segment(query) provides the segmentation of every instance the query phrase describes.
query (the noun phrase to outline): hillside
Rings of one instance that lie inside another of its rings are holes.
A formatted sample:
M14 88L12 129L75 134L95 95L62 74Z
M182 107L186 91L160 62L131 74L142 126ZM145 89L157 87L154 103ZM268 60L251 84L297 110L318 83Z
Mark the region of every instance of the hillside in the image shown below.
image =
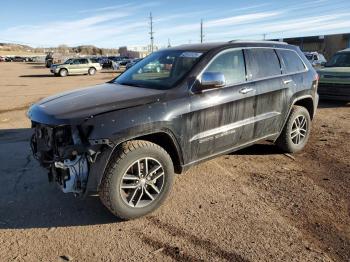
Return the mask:
M0 55L35 55L44 54L50 51L51 52L65 54L70 54L93 55L106 55L117 54L119 50L115 49L99 48L95 46L91 45L83 45L74 47L70 47L66 45L61 45L57 47L41 48L36 48L26 45L7 43L0 43Z

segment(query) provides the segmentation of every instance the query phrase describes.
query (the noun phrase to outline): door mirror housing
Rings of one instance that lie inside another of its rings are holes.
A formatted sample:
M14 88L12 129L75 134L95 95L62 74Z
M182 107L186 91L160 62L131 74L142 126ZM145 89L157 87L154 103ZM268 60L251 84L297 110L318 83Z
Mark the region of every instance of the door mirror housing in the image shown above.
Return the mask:
M202 74L200 82L200 88L203 90L217 88L224 87L226 83L225 77L224 74L223 74L219 72L206 72Z

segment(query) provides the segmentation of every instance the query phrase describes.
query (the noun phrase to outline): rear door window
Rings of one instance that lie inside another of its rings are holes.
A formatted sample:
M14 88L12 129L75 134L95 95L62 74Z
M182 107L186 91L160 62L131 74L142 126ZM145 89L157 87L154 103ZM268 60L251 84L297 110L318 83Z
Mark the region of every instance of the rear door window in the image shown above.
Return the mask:
M304 64L303 62L297 53L291 50L288 50L278 49L276 50L284 65L284 70L283 68L284 73L288 74L293 73L304 71L306 69Z
M227 87L234 84L241 83L246 81L246 76L245 69L244 58L242 50L231 50L233 51L228 51L221 54L216 57L209 65L205 72L216 72L224 74Z
M80 59L74 59L72 62L72 64L76 65L80 64Z
M281 75L281 66L277 55L274 49L262 48L253 48L251 49L246 49L245 51L247 66L248 80L254 80Z
M88 60L86 59L80 59L80 64L88 64Z

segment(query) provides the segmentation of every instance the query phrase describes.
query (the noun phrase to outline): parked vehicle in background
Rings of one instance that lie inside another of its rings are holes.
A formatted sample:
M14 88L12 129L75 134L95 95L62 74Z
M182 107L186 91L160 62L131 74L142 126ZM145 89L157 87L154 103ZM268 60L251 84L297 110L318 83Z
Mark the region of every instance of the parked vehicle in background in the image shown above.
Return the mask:
M136 58L138 59L134 59L127 63L126 66L126 70L130 68L134 65L142 60L142 58Z
M343 50L338 52L326 63L324 68L318 69L318 73L320 78L319 83L319 87L318 92L321 98L337 100L350 101L350 48Z
M33 57L25 57L25 62L33 62L34 61Z
M25 57L15 56L14 58L13 56L12 62L26 62L26 58Z
M304 52L304 53L306 57L309 61L314 67L320 67L325 65L327 61L323 55L323 54L316 52Z
M5 62L5 57L0 56L0 62Z
M13 57L11 57L7 56L6 58L5 56L5 62L12 62L13 61Z
M102 203L114 214L124 219L136 218L152 212L164 202L173 184L174 172L182 173L191 166L219 155L234 151L264 140L274 141L284 152L298 152L304 148L310 135L311 123L318 104L317 85L318 75L298 47L279 42L251 42L232 41L228 42L178 46L154 52L110 82L92 87L64 93L44 99L31 107L28 112L35 132L30 141L34 156L49 172L49 181L56 181L64 192L85 195L91 191L98 191ZM145 72L144 68L156 68L157 64L162 71Z
M99 63L93 62L89 59L87 58L71 58L73 59L68 59L65 63L61 64L55 64L51 66L50 71L54 74L58 76L65 77L63 76L78 74L86 74L93 75L98 71L102 69L101 65Z
M156 73L160 73L161 71L165 66L165 64L158 62L160 61L154 61L156 62L150 63L139 69L139 73L150 73L154 72Z
M130 59L125 59L119 62L120 67L121 66L125 66L132 60Z

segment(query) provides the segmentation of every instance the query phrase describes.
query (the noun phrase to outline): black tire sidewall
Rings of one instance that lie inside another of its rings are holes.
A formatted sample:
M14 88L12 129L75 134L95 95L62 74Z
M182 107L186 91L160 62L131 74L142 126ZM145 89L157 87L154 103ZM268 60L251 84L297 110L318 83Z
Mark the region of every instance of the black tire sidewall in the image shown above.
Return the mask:
M128 152L126 156L119 161L110 172L112 172L111 183L109 192L110 196L111 206L114 211L122 218L134 218L142 216L147 214L158 208L164 201L170 192L173 182L174 171L172 162L168 154L160 148L150 147L143 147L136 150ZM149 205L145 207L139 208L134 208L127 205L123 200L120 191L120 187L122 180L123 175L127 170L130 165L137 160L145 157L150 157L155 159L160 162L163 167L165 173L164 180L163 188L161 192L156 199Z

